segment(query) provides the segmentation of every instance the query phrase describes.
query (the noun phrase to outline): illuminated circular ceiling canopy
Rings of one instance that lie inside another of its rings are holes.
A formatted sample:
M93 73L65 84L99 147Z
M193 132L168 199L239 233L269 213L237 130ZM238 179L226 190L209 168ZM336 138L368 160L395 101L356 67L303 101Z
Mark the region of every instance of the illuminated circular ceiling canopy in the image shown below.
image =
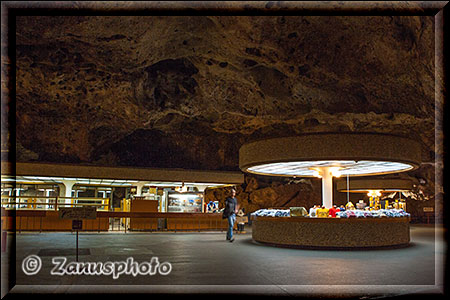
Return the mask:
M334 169L336 177L343 176L356 176L373 175L403 172L417 168L421 160L421 151L420 144L413 140L393 135L369 133L315 133L298 136L278 138L257 141L243 145L239 153L239 166L243 171L257 174L277 176L295 176L306 177L317 176L319 171L326 167Z
M309 177L316 176L317 169L321 167L337 167L341 176L348 176L375 175L407 171L413 169L414 166L406 163L379 161L371 161L367 160L357 161L335 160L337 161L302 161L286 162L263 164L247 168L247 171L251 173L266 175L291 176Z

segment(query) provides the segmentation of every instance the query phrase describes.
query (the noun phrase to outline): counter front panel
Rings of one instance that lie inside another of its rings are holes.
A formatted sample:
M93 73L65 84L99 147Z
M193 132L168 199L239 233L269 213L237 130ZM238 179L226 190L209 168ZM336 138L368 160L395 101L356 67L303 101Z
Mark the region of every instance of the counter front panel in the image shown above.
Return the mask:
M252 236L255 241L265 243L283 246L287 246L321 248L353 248L405 246L409 244L410 240L409 218L405 217L397 218L352 218L347 219L331 218L322 218L284 217L277 218L269 217L254 217L252 225Z

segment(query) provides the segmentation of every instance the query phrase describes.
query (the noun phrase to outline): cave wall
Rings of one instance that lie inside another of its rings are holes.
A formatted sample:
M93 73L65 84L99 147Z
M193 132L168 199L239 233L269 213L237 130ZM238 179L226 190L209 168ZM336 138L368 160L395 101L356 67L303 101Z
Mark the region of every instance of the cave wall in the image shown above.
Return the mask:
M1 59L7 69L15 68L15 131L2 133L2 150L13 143L17 162L36 162L78 163L92 165L238 171L238 150L243 144L257 139L295 135L312 132L375 132L396 134L417 140L422 146L422 164L419 169L404 175L423 182L424 197L434 202L435 191L443 192L439 181L435 187L434 173L443 171L443 165L434 161L442 156L442 134L435 135L437 100L435 96L434 16L131 16L42 16L30 15L16 17L15 38L15 66L10 58ZM246 182L238 188L238 197L249 210L271 206L309 206L320 201L320 187L315 180L307 180L289 183L274 179L272 183L260 177L246 176ZM212 198L222 200L223 194L214 190ZM2 117L2 124L8 120Z
M261 138L296 135L308 132L337 131L393 133L414 138L422 144L423 161L431 161L441 153L434 140L435 112L434 85L434 18L429 16L112 16L18 16L16 27L16 93L15 132L16 156L18 161L59 162L156 167L177 167L220 170L237 169L238 148L246 142Z

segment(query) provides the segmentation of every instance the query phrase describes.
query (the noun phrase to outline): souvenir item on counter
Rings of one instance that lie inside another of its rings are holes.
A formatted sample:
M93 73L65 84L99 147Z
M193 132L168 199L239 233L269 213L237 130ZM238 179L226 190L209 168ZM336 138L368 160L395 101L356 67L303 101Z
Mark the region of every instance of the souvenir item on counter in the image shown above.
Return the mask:
M336 213L341 210L335 206L337 205L334 205L333 207L329 209L329 216L334 217L336 217Z
M364 209L366 207L366 203L363 202L363 200L359 200L358 204L357 202L356 204L356 208L359 209Z
M318 218L327 218L329 213L329 209L328 209L323 206L321 208L317 209L316 213Z
M305 217L308 213L305 207L290 207L290 216L295 217Z
M252 216L277 217L289 217L290 215L290 210L274 209L261 209L251 213Z
M396 217L406 217L410 216L410 214L405 212L405 211L398 209L382 209L378 210L373 210L369 211L365 210L353 210L349 211L337 212L336 215L340 218L353 218L351 217L360 218L376 218L387 217L391 218Z
M350 210L355 209L355 208L352 202L349 201L345 206L346 210Z
M319 207L318 205L315 205L309 209L309 217L315 218L316 216L317 218L316 212Z
M394 209L399 209L399 207L398 200L395 200L395 202L393 204Z

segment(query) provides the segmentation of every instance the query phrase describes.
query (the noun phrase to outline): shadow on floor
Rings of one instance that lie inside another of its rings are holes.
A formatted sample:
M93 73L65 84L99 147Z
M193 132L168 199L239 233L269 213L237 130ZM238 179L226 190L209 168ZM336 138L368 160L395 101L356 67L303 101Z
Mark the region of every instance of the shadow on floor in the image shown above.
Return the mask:
M373 247L326 247L304 246L286 245L278 244L264 243L255 241L251 238L250 238L243 241L245 244L254 246L267 247L271 247L291 249L306 250L331 251L329 250L336 251L369 251L388 250L392 250L410 248L421 247L413 242L406 244L393 246Z

